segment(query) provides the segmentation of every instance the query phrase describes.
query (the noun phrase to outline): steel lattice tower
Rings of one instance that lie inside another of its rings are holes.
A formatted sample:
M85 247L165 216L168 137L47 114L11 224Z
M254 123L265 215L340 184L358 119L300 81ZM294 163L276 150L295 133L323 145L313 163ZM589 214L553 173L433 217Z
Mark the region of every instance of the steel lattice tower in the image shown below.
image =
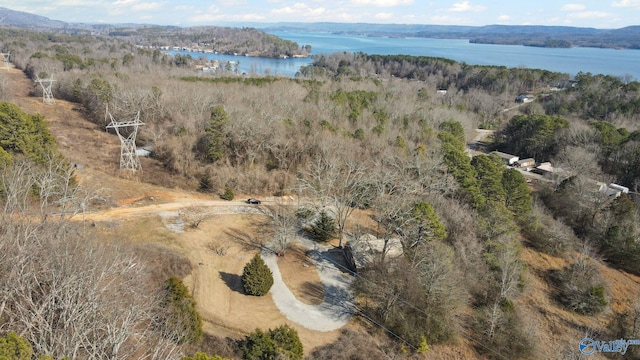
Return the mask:
M107 129L114 128L119 137L121 142L120 169L141 170L141 165L136 150L136 144L135 144L138 128L140 126L145 124L139 120L140 112L138 112L134 120L122 122L116 122L112 115L108 113L111 120L110 124L106 126ZM133 128L127 137L123 135L120 130L124 128Z
M0 53L2 55L4 63L5 69L9 70L10 58L10 52L6 53Z
M40 84L42 88L43 92L43 103L46 104L54 104L55 100L52 94L52 90L51 90L53 82L55 82L52 75L52 77L48 79L40 79L36 74L36 82Z

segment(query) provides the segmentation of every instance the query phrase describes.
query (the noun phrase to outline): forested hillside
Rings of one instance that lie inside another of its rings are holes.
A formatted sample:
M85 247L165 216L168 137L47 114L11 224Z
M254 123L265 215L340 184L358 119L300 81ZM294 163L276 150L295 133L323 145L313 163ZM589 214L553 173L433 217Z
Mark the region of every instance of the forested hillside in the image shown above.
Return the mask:
M143 123L137 143L153 149L153 162L162 168L163 176L136 175L143 181L194 191L213 197L251 194L305 198L318 206L296 207L295 220L286 221L273 213L275 227L289 230L274 235L286 238L291 231L341 247L348 245L365 258L354 281L355 318L337 342L304 351L310 359L426 358L475 358L508 359L579 358L578 342L587 335L599 339L639 338L637 287L623 293L613 285L613 275L633 279L640 274L639 222L635 196L640 187L640 128L637 110L640 86L636 81L582 73L575 78L542 70L471 66L440 58L341 53L318 57L295 78L237 76L232 71L207 76L195 71L196 60L135 46L143 42L160 43L156 35L137 33L135 42L125 36L66 36L1 29L0 48L12 54L12 62L31 79L54 77L53 95L74 103L88 121L106 127L107 112L117 119L130 120L139 112ZM60 157L42 116L25 113L12 102L12 85L0 74L0 199L3 209L0 225L0 323L5 338L31 348L25 358L42 355L56 358L173 359L198 350L233 358L250 358L264 349L291 359L303 357L294 332L287 328L259 329L236 342L203 333L201 311L181 281L191 270L176 257L148 254L123 240L98 242L66 217L100 203L82 192L74 178L74 168ZM533 180L492 153L495 148L564 169L563 176ZM481 153L468 148L477 128L496 130ZM631 190L616 197L600 191L593 181L621 184ZM369 236L382 245L375 251L356 246ZM536 101L519 105L513 101L522 93L534 94ZM195 41L182 32L170 36ZM637 349L630 347L626 356L638 356ZM40 88L33 86L33 96L42 96Z
M251 56L269 57L276 58L287 56L308 56L311 52L311 46L279 38L275 36L253 28L210 27L204 26L200 27L180 28L152 26L154 27L131 26L104 30L105 35L121 37L124 41L141 46L150 47L172 46L185 47L202 51L207 50L222 54L237 54Z

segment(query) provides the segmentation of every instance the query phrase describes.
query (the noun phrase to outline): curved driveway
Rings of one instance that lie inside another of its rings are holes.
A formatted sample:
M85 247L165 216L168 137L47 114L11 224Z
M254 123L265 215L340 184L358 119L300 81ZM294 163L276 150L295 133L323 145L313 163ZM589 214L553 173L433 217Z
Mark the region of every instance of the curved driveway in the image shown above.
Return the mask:
M267 265L273 273L274 283L270 290L275 304L284 315L291 321L311 330L327 332L341 328L350 320L354 308L349 287L353 279L351 275L342 272L326 256L328 248L318 248L316 244L307 239L297 239L308 249L312 249L312 257L325 291L325 300L322 304L316 305L305 304L297 299L284 283L277 264L277 256L271 252L263 251L261 255Z
M329 251L330 247L320 245L308 239L298 237L297 241L310 251L313 263L323 285L325 296L325 301L318 305L305 304L297 299L284 283L278 267L276 255L271 251L263 251L261 255L273 274L274 284L270 290L275 304L283 315L291 321L311 330L327 332L341 328L349 321L355 308L349 288L354 278L350 275L342 272L330 259ZM207 200L192 198L178 198L171 202L138 206L127 206L76 215L73 220L110 221L154 214L160 215L165 221L169 229L176 232L181 232L181 226L180 210L191 207L208 208L215 214L254 213L263 213L258 207L248 205L242 201L231 202L216 200ZM170 220L177 222L170 224Z

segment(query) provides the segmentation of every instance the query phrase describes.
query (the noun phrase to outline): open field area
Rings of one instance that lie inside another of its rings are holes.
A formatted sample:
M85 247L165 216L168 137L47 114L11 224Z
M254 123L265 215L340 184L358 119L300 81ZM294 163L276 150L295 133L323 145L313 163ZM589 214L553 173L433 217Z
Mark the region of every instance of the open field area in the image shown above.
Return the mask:
M270 296L259 298L248 296L243 293L240 277L244 266L258 250L270 231L267 219L256 207L247 205L243 200L227 201L197 193L149 184L144 180L162 177L162 168L151 159L142 158L143 171L132 178L118 169L119 141L115 134L109 134L83 118L76 104L57 99L55 106L43 104L41 98L28 95L33 87L20 71L12 67L8 72L15 91L13 100L26 111L45 115L62 153L71 163L83 165L75 171L80 185L97 191L104 202L73 219L85 222L94 235L108 241L119 238L140 246L160 244L187 258L194 269L184 280L191 290L204 320L204 330L220 337L239 338L258 328L267 329L286 323L297 329L306 350L330 343L338 339L339 331L322 332L312 331L287 320L275 306ZM283 280L300 301L309 304L321 304L324 299L323 288L313 264L302 247L294 245L287 255L278 259L278 264ZM188 224L176 227L176 220L180 220L180 212L195 208L212 214L196 228L190 229ZM215 243L225 249L226 255L218 255L212 248ZM247 242L257 238L257 243Z

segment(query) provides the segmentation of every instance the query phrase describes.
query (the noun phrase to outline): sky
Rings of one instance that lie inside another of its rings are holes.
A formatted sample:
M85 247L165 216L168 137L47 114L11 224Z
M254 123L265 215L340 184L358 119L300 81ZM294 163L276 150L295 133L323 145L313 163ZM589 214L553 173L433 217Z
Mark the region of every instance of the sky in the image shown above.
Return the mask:
M227 23L284 22L323 22L419 24L452 25L468 25L477 26L497 24L512 25L551 25L585 27L608 29L640 24L640 0L436 0L247 0L23 0L3 0L1 6L14 10L27 12L66 22L99 23L139 23L184 26L215 25Z

